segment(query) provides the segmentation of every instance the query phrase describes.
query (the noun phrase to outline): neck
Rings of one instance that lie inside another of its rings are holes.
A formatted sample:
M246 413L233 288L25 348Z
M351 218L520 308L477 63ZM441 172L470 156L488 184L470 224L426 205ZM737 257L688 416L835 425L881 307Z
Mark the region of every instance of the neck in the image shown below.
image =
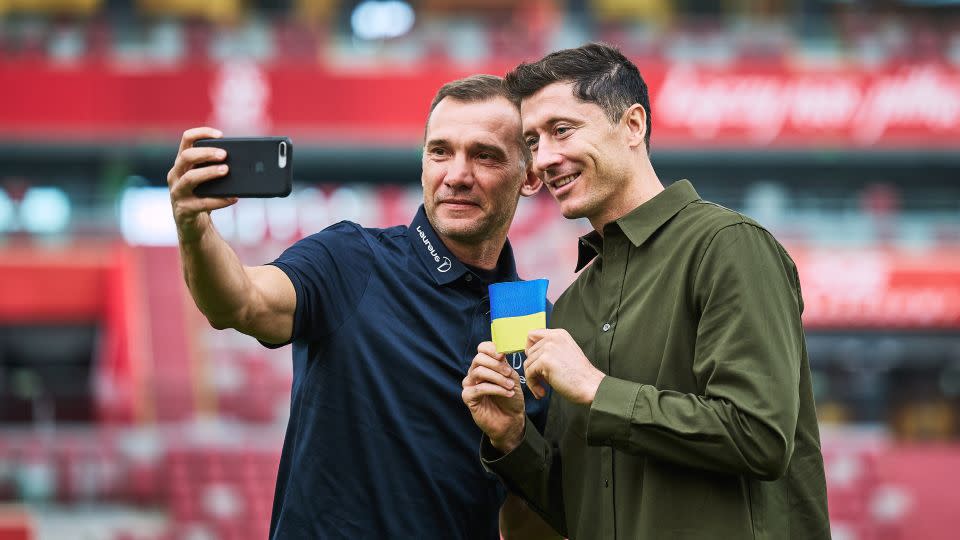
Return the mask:
M644 160L642 166L624 183L623 190L596 215L588 218L594 229L602 236L604 227L610 223L629 213L651 199L664 190L663 186L649 160Z
M506 230L493 234L489 238L477 243L463 242L447 237L440 236L444 244L456 258L465 264L486 270L491 270L495 269L507 237Z

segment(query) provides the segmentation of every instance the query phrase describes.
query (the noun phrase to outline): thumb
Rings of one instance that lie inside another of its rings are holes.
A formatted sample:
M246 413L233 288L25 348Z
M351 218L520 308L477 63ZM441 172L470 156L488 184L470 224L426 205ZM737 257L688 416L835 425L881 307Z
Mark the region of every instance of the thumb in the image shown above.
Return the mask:
M527 350L546 336L547 330L545 329L535 329L528 332L527 337L526 348Z

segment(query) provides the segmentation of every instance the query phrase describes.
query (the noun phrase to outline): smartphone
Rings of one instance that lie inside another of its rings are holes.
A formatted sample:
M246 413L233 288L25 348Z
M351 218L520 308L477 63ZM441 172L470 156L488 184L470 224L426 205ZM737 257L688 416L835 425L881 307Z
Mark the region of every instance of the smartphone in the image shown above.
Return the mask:
M201 183L194 190L195 195L203 197L246 197L251 198L284 197L290 195L292 188L292 141L287 137L251 137L241 138L202 139L195 142L194 147L212 147L224 149L228 154L224 162L230 168L225 176Z

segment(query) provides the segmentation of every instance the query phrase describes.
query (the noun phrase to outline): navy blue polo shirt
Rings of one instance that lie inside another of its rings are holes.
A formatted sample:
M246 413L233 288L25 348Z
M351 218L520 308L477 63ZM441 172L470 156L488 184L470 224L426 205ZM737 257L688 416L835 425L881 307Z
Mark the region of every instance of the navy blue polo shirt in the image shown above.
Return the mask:
M290 416L282 452L271 522L271 538L397 538L498 539L498 513L506 492L497 479L482 468L478 455L481 433L461 399L462 383L479 343L490 339L488 282L450 254L429 223L422 206L411 225L380 229L364 228L352 222L341 222L294 244L272 263L286 273L294 284L297 299L293 335L293 380ZM512 250L507 242L492 279L500 281L518 280ZM535 400L524 385L528 414L542 431L548 399ZM520 372L523 353L508 358Z

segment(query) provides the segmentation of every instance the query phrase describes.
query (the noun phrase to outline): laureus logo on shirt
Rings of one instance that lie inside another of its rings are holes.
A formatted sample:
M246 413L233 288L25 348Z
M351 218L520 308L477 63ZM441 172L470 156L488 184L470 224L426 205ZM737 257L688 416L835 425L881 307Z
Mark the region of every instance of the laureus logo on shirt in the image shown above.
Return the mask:
M416 229L423 243L436 263L440 263L437 269L440 272L448 272L452 267L452 262L448 257L444 256L442 257L438 255L433 245L419 225L416 228Z
M526 357L524 352L515 352L507 355L508 361L513 369L518 372L521 384L526 384L526 380L521 370L524 361Z

